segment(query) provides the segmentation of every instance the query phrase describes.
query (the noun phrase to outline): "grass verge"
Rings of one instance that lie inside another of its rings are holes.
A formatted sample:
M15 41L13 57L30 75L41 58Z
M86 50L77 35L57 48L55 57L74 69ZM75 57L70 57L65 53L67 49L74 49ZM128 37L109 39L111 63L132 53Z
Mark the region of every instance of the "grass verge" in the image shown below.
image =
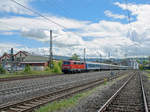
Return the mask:
M79 93L75 95L68 99L65 99L58 101L53 102L45 106L40 108L40 109L34 111L37 112L53 112L57 110L65 109L69 107L71 107L77 104L79 100L83 98L88 96L89 95L95 90L97 89L95 87L94 89L83 93Z
M150 70L145 70L148 72L150 72Z
M149 73L145 73L145 77L146 75L150 81L150 74Z
M57 73L50 71L33 71L29 73L25 73L22 71L18 71L20 72L11 73L7 73L2 75L1 73L0 78L4 78L17 77L29 76L33 76L46 75L50 75L61 74L63 73Z
M126 77L128 75L123 75L125 76L122 76L114 80L107 82L107 81L105 78L104 81L105 81L104 84L101 85L97 87L92 89L93 90L84 91L86 92L79 93L67 99L59 100L61 101L56 101L46 105L47 106L44 106L34 111L37 112L52 112L62 110L68 108L70 108L76 105L79 101L79 100L89 96L90 95L98 89L101 89L107 86L107 85L111 85L115 83L115 81L121 80L122 79Z

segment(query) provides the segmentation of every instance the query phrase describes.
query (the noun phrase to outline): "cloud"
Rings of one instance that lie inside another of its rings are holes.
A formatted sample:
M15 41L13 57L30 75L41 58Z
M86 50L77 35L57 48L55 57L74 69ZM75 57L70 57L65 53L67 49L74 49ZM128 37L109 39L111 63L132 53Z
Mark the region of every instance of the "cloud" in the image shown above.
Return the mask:
M63 28L55 24L40 17L26 18L28 17L11 17L9 18L1 18L0 20L0 24L4 26L5 29L1 28L1 30L19 30L24 28L31 29L31 28L34 29L45 29L50 30L50 29L54 30L63 29ZM72 19L62 17L52 16L48 16L48 18L62 25L68 29L80 29L84 27L90 23L87 21L80 21Z
M129 4L128 9L132 15L136 16L136 20L131 22L131 28L130 32L128 26L130 25L115 21L110 21L102 20L98 22L85 21L81 21L73 19L62 17L47 15L47 17L60 24L68 28L64 29L54 24L44 20L40 17L34 17L30 18L26 17L18 17L0 18L0 30L7 32L12 32L17 30L20 35L21 36L36 40L42 42L49 42L49 30L52 29L53 31L54 54L70 56L74 53L76 53L83 57L83 49L86 48L87 57L98 57L100 52L103 57L107 57L109 52L111 53L111 56L123 56L128 53L128 55L144 55L142 54L150 55L149 49L150 39L150 14L149 10L150 5L140 4L141 5L133 4ZM21 48L21 50L27 50L25 51L35 52L39 54L48 54L49 48L45 47L41 48L31 48L25 47ZM126 18L117 14L113 14L108 11L104 13L106 13L110 16L114 18L121 19ZM126 10L125 4L122 4L116 1L115 5L123 10ZM90 41L85 39L91 37ZM138 6L140 10L135 10ZM83 39L84 36L84 41ZM133 38L135 39L130 39Z
M53 42L55 46L60 47L69 47L82 45L83 41L80 37L80 36L73 34L75 33L69 32L65 32L61 30L54 30L52 36L53 34ZM24 30L21 32L22 36L34 39L42 42L47 42L48 44L50 37L50 31L48 30L34 29L30 29L28 30Z
M84 29L84 32L82 32L82 36L88 36L93 37L106 38L111 37L109 38L119 37L119 35L122 39L122 37L126 37L128 30L128 25L119 23L120 22L114 22L108 21L102 20L104 21L101 21L97 23L93 23L88 26Z
M13 2L10 0L1 0L0 3L0 12L8 13L23 14L28 14L29 15L33 13L30 12L26 9L25 9L17 4ZM34 0L15 0L18 2L24 5L25 6L30 7L32 7L28 4Z
M10 43L0 43L0 48L9 48L22 46L20 44Z
M124 15L114 14L110 11L108 10L107 9L104 13L106 16L111 17L115 19L123 19L128 18Z
M6 32L10 31L8 32L14 31L12 30L18 31L21 36L37 40L43 42L49 42L49 35L50 35L49 31L50 29L53 30L53 36L54 36L53 40L56 45L60 47L61 45L61 47L65 46L66 47L73 46L77 46L84 42L82 40L79 33L79 35L76 33L75 33L65 30L64 29L60 27L55 24L51 23L47 21L44 21L42 18L38 17L33 18L19 17L12 17L10 18L4 18L0 19L0 24L4 26L5 27L0 28L2 31ZM49 16L48 18L52 19L58 23L60 23L61 24L69 29L75 29L79 30L87 26L90 23L87 21L79 21L71 19L68 19L63 17L59 17Z
M18 50L18 47L22 47L22 45L14 43L0 43L0 57L3 53L7 52L8 54L10 50L12 48L17 48Z

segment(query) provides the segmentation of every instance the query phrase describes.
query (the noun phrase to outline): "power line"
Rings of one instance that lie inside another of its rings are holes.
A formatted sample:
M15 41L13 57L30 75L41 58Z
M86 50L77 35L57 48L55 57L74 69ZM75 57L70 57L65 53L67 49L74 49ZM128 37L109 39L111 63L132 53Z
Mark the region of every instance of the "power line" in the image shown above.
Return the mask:
M66 27L54 21L47 17L36 11L25 6L18 2L14 0L9 0L17 4L30 11L38 15L51 22L65 29L68 29Z
M128 23L129 25L131 23L131 19L128 8L128 4L127 0L125 0L126 7L127 11Z
M129 11L128 2L129 1L125 0L125 3L127 12L127 16L129 28L128 27L129 36L131 36L131 40L135 41L134 40L134 36L133 38L132 30L131 17Z
M38 15L39 16L40 16L49 21L52 23L56 24L58 26L63 28L64 29L68 29L68 28L54 21L49 18L34 10L29 8L14 0L9 0L19 5L20 6L21 6L26 9L29 10L29 11L34 13ZM77 35L79 35L79 34L75 32L71 32Z

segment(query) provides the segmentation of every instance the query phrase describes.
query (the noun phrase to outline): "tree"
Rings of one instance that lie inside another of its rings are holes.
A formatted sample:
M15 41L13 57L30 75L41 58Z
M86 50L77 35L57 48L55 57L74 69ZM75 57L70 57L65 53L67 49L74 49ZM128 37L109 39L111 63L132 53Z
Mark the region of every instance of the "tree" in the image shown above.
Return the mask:
M150 55L149 57L149 68L150 66Z
M144 67L141 63L139 66L140 71L141 70L145 69L144 68Z
M53 62L54 65L53 70L54 73L62 73L59 62Z
M30 73L31 71L31 69L29 65L27 64L25 67L24 72L26 73Z
M148 64L148 61L146 60L144 60L143 63L144 66Z
M136 60L136 61L139 65L141 63L139 59Z
M5 74L6 72L6 71L0 64L0 74Z
M79 60L79 57L75 52L72 56L72 60Z

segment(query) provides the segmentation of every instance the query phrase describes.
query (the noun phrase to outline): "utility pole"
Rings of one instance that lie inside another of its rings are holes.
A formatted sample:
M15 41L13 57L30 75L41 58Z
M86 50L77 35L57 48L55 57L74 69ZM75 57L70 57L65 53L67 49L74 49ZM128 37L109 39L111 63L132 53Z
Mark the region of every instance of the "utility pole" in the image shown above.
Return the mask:
M84 48L84 63L86 63L86 57L85 59L86 52L86 48Z
M99 62L101 62L101 54L99 54L100 58Z
M150 67L150 56L148 57L149 61L149 69Z
M11 68L11 72L13 72L14 59L13 50L13 48L11 48L11 52L10 55L11 59L10 60Z
M52 30L50 30L50 43L49 56L49 67L52 68L53 67L52 63L53 65L53 60L52 47Z

